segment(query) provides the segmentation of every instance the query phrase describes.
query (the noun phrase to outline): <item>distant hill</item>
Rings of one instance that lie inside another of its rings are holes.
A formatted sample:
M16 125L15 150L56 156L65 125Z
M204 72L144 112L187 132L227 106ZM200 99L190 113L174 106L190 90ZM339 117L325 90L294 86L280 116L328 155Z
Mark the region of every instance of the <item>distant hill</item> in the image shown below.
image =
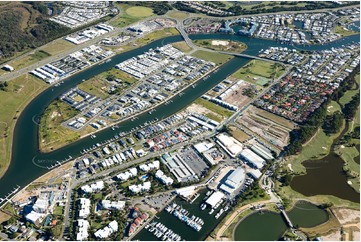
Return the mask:
M35 48L44 44L69 32L71 29L48 20L48 7L42 2L0 2L0 63L4 62L16 54L16 53L25 51L31 48Z

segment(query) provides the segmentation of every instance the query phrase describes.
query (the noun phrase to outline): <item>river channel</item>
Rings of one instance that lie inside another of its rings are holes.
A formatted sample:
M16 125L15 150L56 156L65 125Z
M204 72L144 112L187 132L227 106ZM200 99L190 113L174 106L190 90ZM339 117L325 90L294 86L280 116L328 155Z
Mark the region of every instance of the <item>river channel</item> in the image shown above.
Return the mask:
M188 88L181 97L177 96L173 98L173 102L167 105L161 105L150 115L146 113L139 116L139 120L129 121L120 124L120 128L114 131L109 128L101 131L97 133L97 139L92 139L87 137L54 151L47 153L40 153L38 143L38 123L39 118L49 104L66 91L80 83L84 79L86 80L113 67L117 64L127 59L143 53L148 49L183 40L181 36L173 36L155 41L147 45L128 52L122 53L114 56L110 62L99 65L95 65L85 70L66 79L63 84L58 87L51 87L45 90L30 102L18 118L14 132L11 163L6 173L0 180L0 197L4 197L7 194L17 185L23 187L35 179L48 171L47 167L70 156L74 158L80 156L80 151L109 139L121 131L128 131L148 121L164 118L177 112L188 105L226 77L247 63L249 59L236 57L224 64L217 73L212 73L209 78L205 81L201 79L195 88ZM244 54L256 55L260 50L272 46L289 46L274 41L257 39L230 35L216 34L208 35L191 35L190 39L230 39L244 42L248 47ZM359 35L353 35L325 45L317 46L293 46L293 48L311 50L315 50L328 49L359 41Z
M252 214L242 220L235 229L233 239L237 241L264 241L279 240L286 230L288 226L282 216L278 213L267 211L261 212L261 213L257 212ZM306 228L314 227L327 221L329 218L327 211L319 208L314 204L301 200L296 203L292 210L287 213L293 224L295 226Z

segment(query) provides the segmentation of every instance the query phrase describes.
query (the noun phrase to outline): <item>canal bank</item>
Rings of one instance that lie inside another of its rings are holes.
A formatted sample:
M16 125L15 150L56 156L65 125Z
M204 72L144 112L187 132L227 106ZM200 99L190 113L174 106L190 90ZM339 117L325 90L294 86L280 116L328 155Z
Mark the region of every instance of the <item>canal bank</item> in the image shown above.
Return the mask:
M12 158L11 163L7 171L0 181L0 197L6 195L16 184L22 187L48 171L33 164L33 161L46 167L53 165L58 161L71 156L74 158L79 156L81 150L85 149L109 139L121 131L128 131L150 120L165 118L188 105L212 87L224 79L229 75L247 63L250 59L246 59L237 57L220 67L220 71L211 75L206 81L200 81L200 84L193 88L188 89L182 97L175 97L172 102L168 106L163 105L155 112L150 115L145 114L140 116L137 120L120 124L121 128L114 131L110 128L104 130L98 133L96 139L92 139L88 137L68 145L60 149L49 153L43 154L38 150L38 124L33 120L41 115L49 104L63 93L78 84L84 79L88 79L111 68L116 64L137 55L142 54L146 50L182 40L181 36L172 36L156 41L137 49L114 56L110 62L94 66L65 80L63 84L58 87L46 89L33 100L29 104L24 110L19 117L15 127L12 151ZM245 43L249 48L243 53L251 55L255 55L262 49L272 46L288 46L283 44L268 40L261 40L238 36L217 34L212 34L208 35L191 35L191 39L203 39L207 38L226 39L234 39ZM329 44L320 46L302 46L293 48L312 50L328 49L355 41L359 41L359 36L350 36Z
M287 224L281 214L265 210L255 212L245 217L239 221L234 230L233 235L233 239L237 241L262 241L279 240L286 231L288 227ZM291 220L294 226L302 228L311 228L324 223L328 221L329 215L327 211L320 208L313 204L303 200L296 202L294 206L287 214Z

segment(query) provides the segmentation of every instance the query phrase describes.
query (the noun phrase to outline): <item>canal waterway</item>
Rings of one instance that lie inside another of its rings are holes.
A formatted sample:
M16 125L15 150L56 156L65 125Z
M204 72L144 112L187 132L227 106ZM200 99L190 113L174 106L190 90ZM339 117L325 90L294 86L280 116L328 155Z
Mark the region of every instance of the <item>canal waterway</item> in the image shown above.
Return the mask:
M360 194L354 190L351 186L347 184L347 175L343 171L344 160L334 152L334 147L337 142L347 131L349 127L349 123L347 122L344 129L338 137L334 140L328 155L320 159L314 160L307 160L301 163L306 169L306 174L294 177L291 182L292 189L306 196L323 195L333 195L343 199L358 203L360 202Z
M148 121L164 118L177 112L188 105L226 77L247 63L249 59L236 57L224 64L217 73L213 73L206 81L200 80L198 85L194 88L188 88L181 97L178 96L174 97L173 102L167 105L161 105L156 111L151 114L142 114L136 121L128 121L120 124L121 128L114 131L109 128L101 131L97 133L97 139L92 139L87 137L54 151L47 153L40 153L38 143L38 120L48 105L66 91L79 84L82 80L86 80L113 67L120 62L137 55L141 54L151 48L155 48L170 43L183 40L181 36L173 36L158 40L137 49L114 56L110 62L99 65L95 65L85 70L66 79L63 84L58 87L51 87L45 90L29 103L19 117L15 126L12 150L12 157L10 165L6 173L0 180L0 197L4 197L7 194L17 185L24 186L30 182L48 171L47 167L52 165L71 156L74 158L80 155L80 151L109 139L121 131L128 131ZM218 34L211 34L209 35L191 35L190 39L205 39L209 38L218 39L232 39L244 42L248 47L244 54L256 55L260 50L272 46L288 46L283 44L268 40L262 40L241 36ZM293 46L293 48L312 50L330 49L332 47L336 47L353 42L359 42L359 35L353 35L325 45L319 46Z
M278 213L267 211L261 213L257 212L248 216L241 221L235 229L234 234L234 240L239 241L264 241L279 240L287 229L287 225L282 216ZM293 224L293 225L305 228L309 228L327 222L329 218L327 211L319 208L314 204L301 200L296 203L292 210L287 213Z

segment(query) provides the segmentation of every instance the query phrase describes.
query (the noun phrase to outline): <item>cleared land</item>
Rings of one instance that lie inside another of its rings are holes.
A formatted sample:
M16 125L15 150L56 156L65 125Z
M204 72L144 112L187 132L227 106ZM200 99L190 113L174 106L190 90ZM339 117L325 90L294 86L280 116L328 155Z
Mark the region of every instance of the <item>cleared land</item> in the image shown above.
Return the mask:
M231 52L240 53L247 49L247 45L241 42L237 41L217 40L210 39L206 39L204 40L196 40L192 41L198 46L214 50L221 51L226 51Z
M172 44L173 46L174 47L178 49L183 52L188 52L192 50L192 48L188 46L186 42L184 41L180 41L182 42L177 42Z
M268 112L252 106L236 121L241 125L244 126L253 132L254 132L262 137L272 144L273 144L281 148L288 144L289 137L289 133L292 129L296 127L294 123L283 118Z
M250 138L250 136L235 126L229 126L228 129L229 127L229 132L231 136L232 136L236 139L241 142L243 142Z
M131 16L136 17L147 17L153 15L153 10L151 8L140 6L133 6L135 7L131 7L126 10L126 13Z
M199 98L195 100L194 103L202 106L210 110L211 111L216 113L222 116L222 118L226 118L230 117L233 113L233 112L222 107L216 104L202 98Z
M191 105L186 108L187 113L188 112L192 112L205 115L205 116L218 122L220 122L224 120L224 118L219 114L206 108L205 107L195 103L192 103Z
M29 74L26 74L13 80L7 83L10 85L6 88L6 91L0 91L1 108L0 109L0 177L4 174L10 162L12 140L13 138L13 131L17 117L18 117L27 104L29 102L38 94L48 86L42 81Z
M200 50L198 50L192 54L192 56L209 61L211 61L219 65L223 64L233 58L232 56L218 53L216 52L211 52Z
M274 63L266 61L254 60L252 60L246 65L241 68L235 72L232 76L238 79L244 80L251 83L260 85L262 86L268 83L270 80L275 79L282 75L285 70L284 66L278 63Z

